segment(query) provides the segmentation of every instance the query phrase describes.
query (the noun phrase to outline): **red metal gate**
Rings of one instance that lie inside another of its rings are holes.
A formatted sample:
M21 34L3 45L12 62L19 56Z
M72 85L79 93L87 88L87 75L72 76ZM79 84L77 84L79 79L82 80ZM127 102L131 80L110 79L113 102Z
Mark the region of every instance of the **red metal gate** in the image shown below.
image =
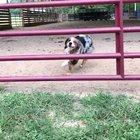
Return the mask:
M71 29L52 30L28 31L1 31L0 33L0 37L17 36L22 36L53 35L63 35L85 33L95 34L96 33L115 33L116 37L116 53L96 53L88 55L62 55L58 54L52 55L18 55L4 56L0 56L0 61L21 61L40 60L60 60L72 58L77 58L98 59L116 59L116 75L81 75L59 76L16 76L4 77L0 77L0 82L20 82L25 81L23 82L36 81L69 81L96 80L140 80L140 75L125 75L124 70L124 59L131 58L140 58L140 52L134 53L124 53L123 42L123 34L125 33L136 32L140 32L140 26L134 27L124 27L123 24L123 4L126 3L140 3L140 0L81 0L73 1L75 0L71 0L67 1L62 1L40 2L21 3L5 4L0 4L0 9L22 8L45 7L51 7L72 6L81 5L102 4L114 4L115 6L115 27L93 28Z

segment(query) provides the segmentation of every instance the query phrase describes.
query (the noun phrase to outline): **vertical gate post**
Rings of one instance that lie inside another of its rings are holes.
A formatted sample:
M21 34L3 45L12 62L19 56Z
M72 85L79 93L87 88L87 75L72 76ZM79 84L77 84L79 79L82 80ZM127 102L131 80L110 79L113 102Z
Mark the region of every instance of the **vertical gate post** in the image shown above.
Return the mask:
M115 25L118 27L120 27L120 32L119 32L115 34L116 40L116 53L120 53L121 54L121 58L117 58L116 61L116 63L117 75L121 75L122 78L124 78L124 52L123 37L123 0L120 0L119 4L116 4L115 7Z

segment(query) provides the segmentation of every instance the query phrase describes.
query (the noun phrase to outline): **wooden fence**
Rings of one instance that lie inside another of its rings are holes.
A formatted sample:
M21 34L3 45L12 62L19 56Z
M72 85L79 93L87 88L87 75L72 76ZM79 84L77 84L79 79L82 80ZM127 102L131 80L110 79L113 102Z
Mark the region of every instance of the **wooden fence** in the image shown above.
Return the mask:
M10 10L8 9L0 9L0 30L11 29L12 28L11 21Z
M11 23L13 28L22 27L23 27L23 19L22 14L18 13L20 14L11 14Z
M39 11L32 11L28 9L23 9L23 26L27 27L29 26L33 26L40 25L48 23L54 23L59 21L59 14L58 14L55 12Z

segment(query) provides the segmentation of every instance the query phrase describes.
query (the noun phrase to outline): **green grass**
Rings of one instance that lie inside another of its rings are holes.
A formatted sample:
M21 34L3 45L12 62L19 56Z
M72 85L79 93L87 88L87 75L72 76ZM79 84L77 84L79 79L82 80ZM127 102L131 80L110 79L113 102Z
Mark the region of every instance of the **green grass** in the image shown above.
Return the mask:
M109 94L98 94L95 96L88 96L81 99L72 95L60 94L35 93L29 94L16 93L10 94L6 94L2 93L4 94L0 94L0 140L140 140L140 102L134 102L133 99L120 95L121 96L112 96Z
M5 87L1 85L0 86L0 93L5 91Z

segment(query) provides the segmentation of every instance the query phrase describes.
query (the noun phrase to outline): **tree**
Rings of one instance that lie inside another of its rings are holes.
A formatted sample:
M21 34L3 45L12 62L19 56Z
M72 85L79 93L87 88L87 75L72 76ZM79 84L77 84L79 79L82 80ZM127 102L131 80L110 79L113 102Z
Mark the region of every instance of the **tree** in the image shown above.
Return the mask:
M11 9L10 11L12 15L17 15L22 13L22 10L20 9ZM15 3L22 2L24 0L7 0L8 3Z

